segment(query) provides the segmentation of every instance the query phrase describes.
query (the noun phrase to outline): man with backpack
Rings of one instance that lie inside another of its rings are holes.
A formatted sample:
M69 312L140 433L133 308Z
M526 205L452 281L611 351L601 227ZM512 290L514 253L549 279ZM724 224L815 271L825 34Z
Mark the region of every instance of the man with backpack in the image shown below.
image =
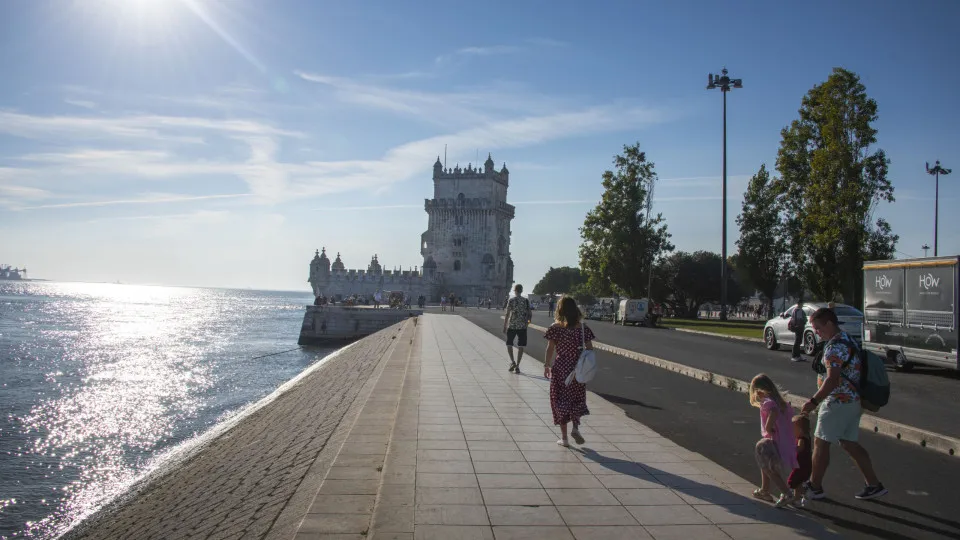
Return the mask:
M858 442L859 426L862 410L861 386L866 383L863 356L853 339L839 328L839 323L835 312L828 308L820 308L810 316L811 324L824 343L822 356L814 360L814 368L818 373L818 390L802 408L802 414L808 414L818 409L818 417L815 434L811 476L801 489L805 490L805 497L812 500L825 498L822 482L829 464L831 444L837 443L850 455L863 475L866 485L855 497L862 500L873 499L887 494L887 490L876 476L869 454Z
M511 364L509 370L511 372L520 373L519 365L522 358L527 341L527 328L530 323L532 315L529 300L522 296L523 287L518 283L514 288L514 296L508 300L504 317L503 331L506 335L506 345ZM513 345L515 337L517 341L518 354L514 362Z
M802 355L802 349L803 337L806 326L806 316L803 307L803 298L801 293L795 308L788 323L788 330L795 332L795 340L792 351L791 362L797 362L805 361Z

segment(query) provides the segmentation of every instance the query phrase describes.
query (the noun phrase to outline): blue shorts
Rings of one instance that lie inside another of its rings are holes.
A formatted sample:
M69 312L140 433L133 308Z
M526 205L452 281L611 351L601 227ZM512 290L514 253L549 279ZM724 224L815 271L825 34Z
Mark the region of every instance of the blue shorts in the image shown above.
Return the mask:
M860 402L842 403L831 400L822 403L819 408L815 432L815 437L831 443L838 443L842 441L856 442L858 439L860 418L862 414L862 408Z

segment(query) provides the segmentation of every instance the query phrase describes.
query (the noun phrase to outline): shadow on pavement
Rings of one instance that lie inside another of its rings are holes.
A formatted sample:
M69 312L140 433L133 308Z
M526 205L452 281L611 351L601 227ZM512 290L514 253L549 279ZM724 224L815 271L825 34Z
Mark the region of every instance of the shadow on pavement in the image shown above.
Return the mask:
M651 405L632 399L610 394L596 393L598 395L606 400L616 404L627 405L635 405L649 409L662 410L660 406Z
M718 515L716 520L706 516L707 520L719 526L759 523L765 523L787 527L810 538L841 538L837 534L827 529L822 525L790 509L777 509L719 486L703 483L689 477L672 473L659 469L654 465L608 457L590 448L588 442L583 448L572 448L587 459L618 473L649 481L651 476L659 483L671 489L690 505L716 505L738 518L729 519Z
M875 518L876 527L859 522L851 522L842 518L807 508L808 512L821 518L856 530L882 538L895 539L906 539L915 537L893 532L883 528L883 520L888 521L923 531L942 535L947 538L960 538L960 524L950 520L927 515L905 507L878 500L872 501L868 504L875 504L888 510L899 510L950 526L955 527L955 530L951 531L899 517L880 511L876 511L840 502L834 499L828 498L820 501L827 504L868 515Z

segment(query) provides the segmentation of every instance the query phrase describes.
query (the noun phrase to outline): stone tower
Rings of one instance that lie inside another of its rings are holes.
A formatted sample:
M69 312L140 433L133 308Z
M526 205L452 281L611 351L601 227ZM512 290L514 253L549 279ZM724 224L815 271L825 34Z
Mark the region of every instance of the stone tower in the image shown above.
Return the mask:
M433 168L434 198L425 200L425 210L428 215L428 227L421 237L421 250L424 272L435 272L444 289L439 294L453 293L471 304L477 297L493 299L493 305L499 305L506 299L513 280L513 263L510 253L511 222L515 215L515 208L506 202L509 174L505 164L498 172L490 155L480 170L470 165L462 169L458 166L445 170L438 156Z

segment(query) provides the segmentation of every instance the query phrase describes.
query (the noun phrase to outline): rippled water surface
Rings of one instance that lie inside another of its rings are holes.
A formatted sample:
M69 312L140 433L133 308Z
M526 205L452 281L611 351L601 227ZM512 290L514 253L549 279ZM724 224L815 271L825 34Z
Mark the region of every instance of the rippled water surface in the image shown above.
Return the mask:
M308 293L71 283L0 282L0 538L50 538L128 487L130 483L156 465L157 456L198 435L251 402L265 396L318 359L322 352L295 349L304 305L312 300Z

